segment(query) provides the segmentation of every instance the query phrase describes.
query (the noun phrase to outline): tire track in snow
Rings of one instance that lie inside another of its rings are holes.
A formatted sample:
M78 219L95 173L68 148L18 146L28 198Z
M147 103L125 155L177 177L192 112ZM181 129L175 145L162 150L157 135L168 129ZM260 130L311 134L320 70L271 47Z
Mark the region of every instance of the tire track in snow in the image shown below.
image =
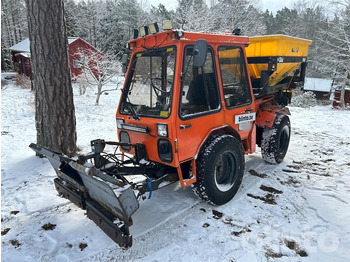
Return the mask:
M196 220L204 214L198 207L200 206L207 210L221 208L218 206L213 206L204 202L205 201L199 200L194 200L192 205L186 206L175 214L170 215L167 219L159 223L152 228L145 231L133 237L133 245L129 250L123 251L118 247L103 250L102 252L89 257L89 259L103 261L112 260L133 260L136 258L144 257L151 253L154 253L168 246L170 238L172 243L181 242L181 237L176 234L177 230L175 230L188 222L186 221ZM261 158L256 158L254 157L246 161L246 167L241 186L234 198L228 203L233 205L242 198L246 198L249 190L256 186L260 186L263 179L248 174L250 169L265 169L270 166L265 165ZM153 217L143 217L144 221ZM162 205L162 203L153 203L156 205ZM171 194L173 192L166 192L167 194ZM229 254L224 254L225 258ZM136 222L135 222L133 227L136 226ZM156 216L156 209L154 213Z

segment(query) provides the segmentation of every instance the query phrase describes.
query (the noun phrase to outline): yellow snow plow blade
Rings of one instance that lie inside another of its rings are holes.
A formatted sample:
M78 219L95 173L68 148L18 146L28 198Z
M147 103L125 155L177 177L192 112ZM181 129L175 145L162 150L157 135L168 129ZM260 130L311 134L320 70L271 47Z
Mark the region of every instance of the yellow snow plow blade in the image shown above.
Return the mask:
M288 76L293 75L294 70L298 68L301 62L306 62L307 58L309 46L313 41L294 37L282 35L268 35L262 36L250 37L250 44L246 49L246 53L248 60L248 68L251 78L260 79L262 71L270 71L271 69L274 71L270 76L268 82L269 86L274 86Z

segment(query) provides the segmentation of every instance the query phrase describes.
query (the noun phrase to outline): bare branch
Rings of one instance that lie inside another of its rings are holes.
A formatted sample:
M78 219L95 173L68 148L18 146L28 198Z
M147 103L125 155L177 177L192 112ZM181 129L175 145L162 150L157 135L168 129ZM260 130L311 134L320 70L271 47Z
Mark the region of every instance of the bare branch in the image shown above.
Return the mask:
M79 50L75 55L80 58L79 63L81 67L84 76L89 84L97 86L97 96L96 103L98 106L100 95L104 92L102 89L105 84L109 83L114 76L121 71L121 62L117 59L117 55L110 52L102 53L100 51L88 50Z

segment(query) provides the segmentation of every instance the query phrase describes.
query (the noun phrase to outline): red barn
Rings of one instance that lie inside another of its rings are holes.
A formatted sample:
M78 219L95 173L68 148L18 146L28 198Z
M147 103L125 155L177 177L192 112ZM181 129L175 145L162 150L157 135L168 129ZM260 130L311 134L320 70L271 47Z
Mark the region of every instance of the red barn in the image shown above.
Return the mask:
M73 81L82 73L82 69L79 62L81 58L80 57L79 53L89 54L93 53L102 56L104 55L89 43L78 37L73 38L69 37L68 39L69 51L69 60L71 72L72 79ZM26 76L31 77L30 54L30 45L29 38L26 39L11 47L8 49L10 50L15 71Z

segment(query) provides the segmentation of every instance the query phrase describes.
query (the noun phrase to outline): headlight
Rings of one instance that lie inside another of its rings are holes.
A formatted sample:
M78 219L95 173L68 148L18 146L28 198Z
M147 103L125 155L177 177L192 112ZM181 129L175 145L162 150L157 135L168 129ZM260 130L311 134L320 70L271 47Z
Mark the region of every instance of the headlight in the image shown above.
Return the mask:
M158 122L157 127L157 132L158 136L164 137L168 137L168 128L167 124L159 124Z
M122 127L123 122L124 124L124 119L117 118L116 121L118 130L119 129L123 128Z

